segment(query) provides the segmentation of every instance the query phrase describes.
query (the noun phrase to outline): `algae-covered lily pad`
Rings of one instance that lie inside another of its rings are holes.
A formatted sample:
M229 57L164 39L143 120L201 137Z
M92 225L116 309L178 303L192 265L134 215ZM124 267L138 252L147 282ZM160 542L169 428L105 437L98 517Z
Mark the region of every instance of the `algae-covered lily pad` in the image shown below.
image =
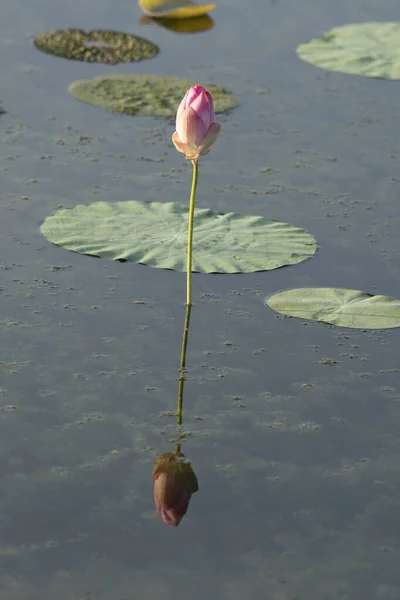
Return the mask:
M204 15L214 9L215 9L215 4L211 3L205 4L199 4L192 0L139 0L139 5L145 14L152 17L160 18L183 19L200 16Z
M323 35L322 39L314 39L307 43L300 45L297 49L297 53L300 58L318 67L344 73L374 78L400 79L400 22L365 22L335 27Z
M41 51L68 59L109 64L135 62L152 58L158 54L159 48L151 42L143 38L127 33L104 30L95 30L87 32L80 29L66 29L64 30L55 30L38 35L34 39L35 46Z
M188 206L174 203L126 201L113 204L101 202L59 210L53 215L45 219L40 230L49 241L73 251L114 260L125 260L154 267L182 271L186 270L188 216ZM193 243L193 271L205 273L240 273L275 269L286 265L299 263L311 257L316 252L316 241L309 233L286 223L276 222L257 216L248 216L234 213L218 214L208 209L197 209L195 213Z
M131 115L174 116L179 105L188 88L197 82L173 77L150 75L142 75L120 74L118 75L102 76L89 80L77 81L70 86L69 90L72 95L81 101L110 110L117 111ZM237 106L237 100L230 92L223 88L205 84L204 85L213 96L215 112L223 112Z
M372 295L361 291L337 288L303 288L291 289L274 294L266 299L266 303L269 307L283 315L304 318L309 320L320 321L343 327L362 329L373 329L392 328L400 326L400 300L380 295Z

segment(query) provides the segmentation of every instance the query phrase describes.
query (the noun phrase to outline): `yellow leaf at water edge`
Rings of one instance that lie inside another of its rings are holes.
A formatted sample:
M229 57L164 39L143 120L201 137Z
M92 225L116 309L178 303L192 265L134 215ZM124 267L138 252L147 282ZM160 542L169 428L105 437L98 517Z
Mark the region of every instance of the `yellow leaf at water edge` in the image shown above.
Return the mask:
M139 5L145 14L152 17L158 17L176 19L182 19L205 15L205 14L216 8L216 4L199 4L191 0L138 0Z

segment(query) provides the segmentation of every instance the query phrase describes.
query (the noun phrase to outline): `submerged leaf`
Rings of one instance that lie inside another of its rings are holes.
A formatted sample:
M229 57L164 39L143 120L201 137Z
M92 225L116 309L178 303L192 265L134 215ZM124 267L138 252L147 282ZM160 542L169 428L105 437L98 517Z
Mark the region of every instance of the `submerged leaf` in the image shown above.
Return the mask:
M77 81L70 86L69 90L72 95L81 101L110 110L117 111L131 115L174 116L181 101L187 90L197 82L173 77L150 75L141 75L119 74L99 77L89 80ZM237 100L230 92L223 88L212 85L203 84L213 97L215 111L218 113L227 111L237 105Z
M300 58L318 67L340 72L374 78L400 79L400 22L367 22L346 25L334 28L326 33L322 39L314 39L307 43L300 45L297 49L297 53Z
M186 271L187 234L188 226L188 206L175 203L143 203L134 201L111 203L100 202L60 210L45 220L41 228L42 233L49 241L73 251L115 260L125 260L159 268ZM259 216L248 216L234 213L218 214L208 209L196 209L195 214L193 240L193 271L205 273L240 273L275 269L286 265L299 263L311 257L316 252L316 241L309 233L286 223L275 222Z
M199 4L191 0L139 0L139 5L145 14L152 17L158 17L176 19L183 19L205 15L216 7L214 3L203 4Z
M400 326L400 300L385 296L368 294L361 291L337 288L319 288L303 288L291 289L274 294L266 299L267 306L284 315L303 318L333 324L338 326L362 329L373 329L392 328Z
M158 54L159 48L151 42L143 38L127 33L104 30L95 30L87 32L80 29L66 29L64 30L55 30L38 35L34 39L35 46L41 51L71 60L77 60L89 62L97 62L107 64L115 64L123 62L135 62L145 59L152 58Z

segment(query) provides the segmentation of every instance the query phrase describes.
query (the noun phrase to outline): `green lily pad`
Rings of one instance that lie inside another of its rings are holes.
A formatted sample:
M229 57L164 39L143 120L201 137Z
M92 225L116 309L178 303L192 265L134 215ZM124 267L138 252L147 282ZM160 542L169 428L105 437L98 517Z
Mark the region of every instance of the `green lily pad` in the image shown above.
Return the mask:
M392 328L400 326L400 300L385 296L369 294L361 291L336 288L319 288L303 288L291 289L274 294L266 299L267 306L284 315L296 317L333 324L338 326L361 329L373 329Z
M114 260L124 260L159 268L186 271L188 216L188 206L172 202L171 203L126 201L114 203L99 202L88 205L79 205L71 209L58 210L54 215L47 217L41 227L41 232L49 241L73 251ZM309 233L286 223L275 222L258 216L248 216L234 213L218 214L208 209L197 209L194 214L193 271L205 273L241 273L275 269L286 265L299 263L311 257L316 252L316 241Z
M152 58L158 54L159 48L151 42L143 38L128 33L104 30L95 30L87 32L80 29L66 29L64 30L55 30L38 35L34 39L35 46L43 52L68 59L109 64L135 62Z
M324 34L322 39L314 39L307 43L300 45L297 49L297 53L300 58L318 67L344 73L374 78L400 79L400 22L364 22L336 27Z
M188 88L197 82L178 78L162 76L120 74L114 75L97 77L90 80L77 81L70 86L69 90L72 95L81 101L110 110L117 111L131 115L174 116L180 103ZM203 84L213 97L215 111L218 113L227 111L237 105L237 99L224 88Z

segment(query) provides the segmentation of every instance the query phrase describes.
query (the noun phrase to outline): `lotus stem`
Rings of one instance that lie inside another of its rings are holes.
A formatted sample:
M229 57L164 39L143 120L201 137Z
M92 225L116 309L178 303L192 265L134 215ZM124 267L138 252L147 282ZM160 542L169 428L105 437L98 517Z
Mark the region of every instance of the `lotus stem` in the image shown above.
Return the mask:
M192 160L193 170L192 185L190 197L189 217L188 226L188 237L187 260L187 297L186 306L190 308L192 304L191 300L192 296L191 284L192 266L192 254L193 232L193 225L195 202L196 191L197 187L198 175L198 163L197 159Z

